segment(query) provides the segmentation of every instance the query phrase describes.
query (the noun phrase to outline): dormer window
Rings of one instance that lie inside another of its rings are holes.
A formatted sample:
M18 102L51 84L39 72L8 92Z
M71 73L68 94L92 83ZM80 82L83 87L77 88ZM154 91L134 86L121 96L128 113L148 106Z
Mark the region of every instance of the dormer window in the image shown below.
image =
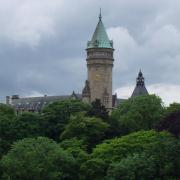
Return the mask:
M95 40L94 45L96 47L98 47L99 43L99 41L97 40Z

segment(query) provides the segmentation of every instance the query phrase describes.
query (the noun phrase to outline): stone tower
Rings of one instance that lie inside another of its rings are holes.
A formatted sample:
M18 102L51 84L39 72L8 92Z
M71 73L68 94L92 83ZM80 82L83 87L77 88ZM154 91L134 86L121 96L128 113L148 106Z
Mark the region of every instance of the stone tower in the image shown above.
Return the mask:
M83 101L86 102L92 102L96 100L96 99L100 99L102 104L108 109L112 109L112 76L113 60L114 62L113 55L113 41L110 41L107 34L104 26L102 21L101 12L99 16L99 21L97 25L94 33L90 42L88 40L86 52L87 50L87 59L88 79L82 93Z
M143 95L147 95L148 93L148 92L145 86L145 81L142 73L141 70L140 71L137 78L136 79L136 86L131 96L132 97Z

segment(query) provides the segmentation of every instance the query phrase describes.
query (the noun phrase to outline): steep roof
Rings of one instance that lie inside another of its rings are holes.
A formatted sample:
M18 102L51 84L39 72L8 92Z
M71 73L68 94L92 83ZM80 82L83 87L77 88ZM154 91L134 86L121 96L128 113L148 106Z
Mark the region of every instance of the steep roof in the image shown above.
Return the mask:
M100 13L99 20L99 21L96 27L95 31L91 40L92 41L88 41L87 48L87 49L92 48L113 48L113 41L110 41L107 34L103 23L102 20L101 14Z
M148 92L145 86L144 78L142 73L141 70L140 71L137 78L136 79L136 86L131 96L132 97L143 95L149 94L148 93Z
M36 97L30 97L24 98L12 99L11 105L17 110L34 111L40 111L45 105L50 104L56 101L61 101L69 99L81 99L82 97L82 95L80 94L75 94L73 91L72 95L56 96L52 96Z

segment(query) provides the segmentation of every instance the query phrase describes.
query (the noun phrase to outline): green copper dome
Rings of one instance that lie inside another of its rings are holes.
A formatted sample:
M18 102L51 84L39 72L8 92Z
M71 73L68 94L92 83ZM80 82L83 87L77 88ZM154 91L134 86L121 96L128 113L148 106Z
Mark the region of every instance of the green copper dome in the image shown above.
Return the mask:
M105 28L101 19L101 15L100 13L99 20L99 21L96 27L95 31L91 40L92 41L88 41L87 45L87 49L92 48L111 48L112 50L113 46L113 41L110 41L106 32Z

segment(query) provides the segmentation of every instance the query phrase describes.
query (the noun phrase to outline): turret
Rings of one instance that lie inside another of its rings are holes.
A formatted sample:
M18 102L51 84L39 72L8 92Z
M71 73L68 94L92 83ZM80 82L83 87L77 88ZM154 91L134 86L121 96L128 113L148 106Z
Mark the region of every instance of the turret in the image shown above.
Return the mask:
M145 80L143 76L143 72L142 74L141 69L138 74L138 77L136 79L136 86L131 96L132 97L143 95L149 94L148 93L148 92L145 86Z
M90 89L88 80L86 80L85 86L82 92L82 98L83 102L90 103Z

